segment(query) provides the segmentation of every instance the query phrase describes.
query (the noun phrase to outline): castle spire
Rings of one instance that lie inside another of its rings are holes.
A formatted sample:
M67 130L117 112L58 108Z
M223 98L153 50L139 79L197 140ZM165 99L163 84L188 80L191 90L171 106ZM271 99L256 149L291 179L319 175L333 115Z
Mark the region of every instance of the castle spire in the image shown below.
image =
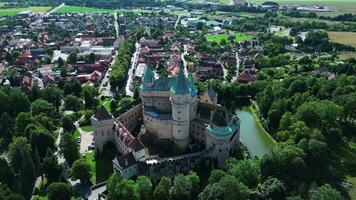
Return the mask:
M186 78L184 74L184 70L182 66L177 76L174 84L172 88L171 87L171 92L174 94L186 94L190 92L189 89Z

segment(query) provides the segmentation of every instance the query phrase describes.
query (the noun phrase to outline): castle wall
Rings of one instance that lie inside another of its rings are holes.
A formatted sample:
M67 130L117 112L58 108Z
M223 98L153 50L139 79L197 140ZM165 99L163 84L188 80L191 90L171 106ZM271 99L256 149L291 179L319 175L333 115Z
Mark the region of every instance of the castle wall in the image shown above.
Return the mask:
M143 113L143 119L145 127L146 130L151 133L155 134L158 138L163 139L172 139L172 134L171 136L172 128L172 120L158 120Z
M190 124L190 134L194 140L198 142L205 143L205 130L206 124L200 120L192 120Z
M189 111L189 117L190 121L191 121L197 118L197 110L198 104L197 97L193 97L191 104L190 102Z
M134 107L117 118L117 120L121 122L128 130L132 131L138 124L142 119L142 105L140 104Z
M169 91L141 91L140 94L140 96L144 106L154 107L158 110L162 112L171 112L172 107L171 104L170 99L170 95Z

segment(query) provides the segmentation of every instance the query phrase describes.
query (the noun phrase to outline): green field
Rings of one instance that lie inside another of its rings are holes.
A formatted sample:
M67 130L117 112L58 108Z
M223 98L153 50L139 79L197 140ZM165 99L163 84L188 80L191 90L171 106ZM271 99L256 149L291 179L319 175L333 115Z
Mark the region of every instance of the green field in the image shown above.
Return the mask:
M228 5L230 4L230 0L219 0L220 5L221 4Z
M93 8L86 7L72 6L64 6L57 10L58 13L74 13L74 12L78 13L82 13L97 12L106 12L104 13L110 12L114 12L114 10L109 9Z
M207 41L220 43L223 39L228 40L229 36L228 34L215 34L217 35L207 34L209 35L205 35L205 36L207 40ZM240 33L235 33L235 41L238 41L251 40L253 37L249 35L247 35Z
M81 127L82 130L86 132L92 132L93 130L93 126L91 125L87 125L89 126L85 126Z
M4 9L0 9L0 16L13 16L20 12L25 11L30 11L38 13L42 12L46 12L52 8L50 7L28 7L24 8L14 8Z

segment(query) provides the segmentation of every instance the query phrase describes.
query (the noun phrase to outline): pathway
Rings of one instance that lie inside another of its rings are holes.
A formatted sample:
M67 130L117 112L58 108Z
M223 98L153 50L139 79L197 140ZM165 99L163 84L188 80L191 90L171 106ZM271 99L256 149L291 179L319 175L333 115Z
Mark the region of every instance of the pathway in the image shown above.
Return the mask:
M44 17L47 17L51 14L55 12L61 8L61 7L65 6L65 3L63 3L61 4L48 12L44 14Z
M139 55L140 45L138 42L135 45L135 49L136 49L131 59L131 66L128 72L128 77L125 89L127 97L128 96L133 96L133 92L130 88L131 82L132 84L132 79L134 75L134 70L136 67Z
M231 82L236 82L237 80L237 78L239 75L240 64L241 60L240 60L238 52L236 52L236 75L232 78Z
M92 143L93 139L93 132L87 132L83 130L82 129L80 126L78 121L77 120L74 124L76 128L79 132L81 137L80 148L80 153L83 154L87 152L89 147Z
M187 45L184 45L184 52L185 53L181 54L181 59L183 63L185 75L188 76L188 71L187 67L188 63L185 59L185 55L187 55L188 54L187 49Z

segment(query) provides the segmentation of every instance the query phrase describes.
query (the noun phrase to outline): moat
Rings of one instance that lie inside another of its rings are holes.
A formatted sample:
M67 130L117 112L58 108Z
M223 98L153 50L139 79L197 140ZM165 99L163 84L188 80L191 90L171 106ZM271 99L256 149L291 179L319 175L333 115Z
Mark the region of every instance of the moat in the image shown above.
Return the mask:
M274 143L271 138L267 136L259 125L254 118L251 112L247 109L243 109L241 110L237 110L238 116L241 120L240 135L241 133L240 138L247 148L251 157L257 156L261 157L262 156L269 151L272 146Z

